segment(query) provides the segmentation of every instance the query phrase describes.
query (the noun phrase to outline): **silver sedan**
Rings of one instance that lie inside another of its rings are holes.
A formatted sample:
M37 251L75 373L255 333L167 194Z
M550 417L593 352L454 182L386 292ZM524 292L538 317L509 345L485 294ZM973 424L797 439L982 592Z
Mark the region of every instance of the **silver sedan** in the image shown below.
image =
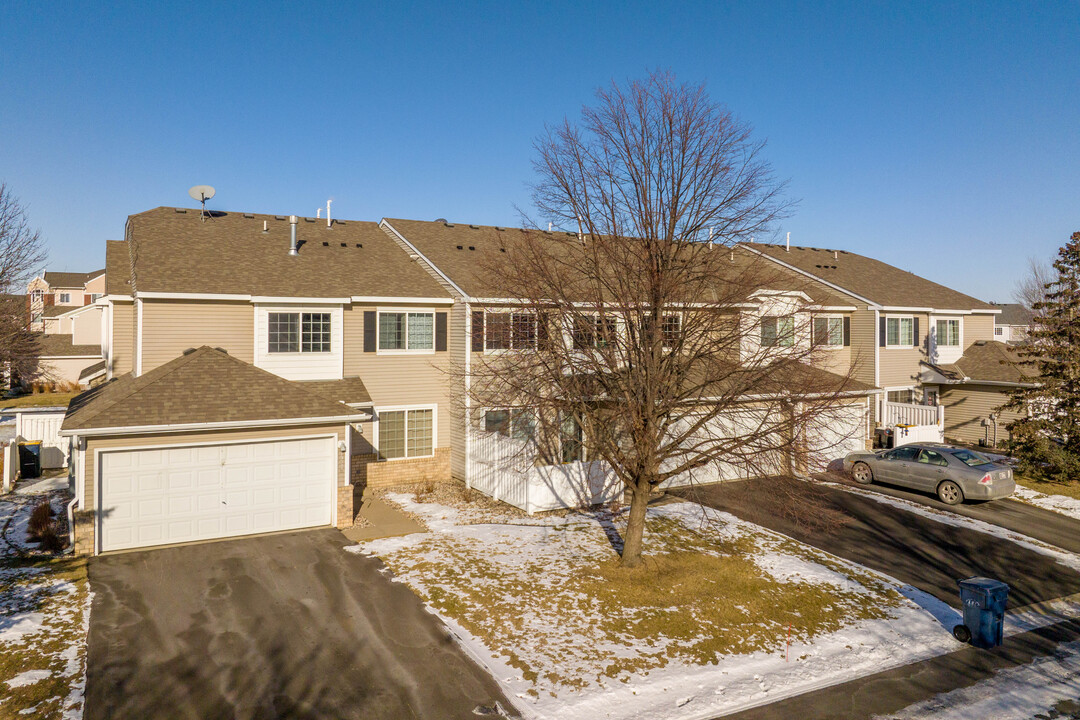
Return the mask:
M953 506L965 500L988 500L1011 496L1016 488L1011 469L997 464L984 455L968 449L937 443L916 443L880 452L857 452L848 454L844 460L844 468L858 483L865 484L877 481L935 493L942 502Z

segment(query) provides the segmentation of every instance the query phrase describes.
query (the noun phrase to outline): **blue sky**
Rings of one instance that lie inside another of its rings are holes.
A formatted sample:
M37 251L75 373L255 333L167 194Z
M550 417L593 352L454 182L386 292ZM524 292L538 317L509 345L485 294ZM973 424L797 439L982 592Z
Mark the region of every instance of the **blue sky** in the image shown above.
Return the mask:
M1028 256L1050 257L1080 225L1080 2L976 2L518 3L44 3L7 0L0 7L0 177L21 197L49 243L52 270L88 270L103 264L104 240L122 237L125 216L161 205L192 206L186 189L201 182L217 187L216 209L313 215L332 196L335 216L353 219L445 217L465 223L516 224L518 206L529 209L532 143L546 124L577 116L597 86L663 68L685 81L699 82L768 141L767 156L800 205L782 227L795 243L863 252L987 300L1008 301Z

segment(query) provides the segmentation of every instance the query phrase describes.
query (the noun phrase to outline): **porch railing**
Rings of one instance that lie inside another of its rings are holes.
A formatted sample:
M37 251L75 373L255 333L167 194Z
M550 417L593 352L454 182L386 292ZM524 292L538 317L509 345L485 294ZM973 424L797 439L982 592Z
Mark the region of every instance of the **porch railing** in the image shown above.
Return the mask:
M925 405L898 403L884 401L883 424L889 427L902 424L907 425L927 426L934 425L944 429L944 407L939 405Z

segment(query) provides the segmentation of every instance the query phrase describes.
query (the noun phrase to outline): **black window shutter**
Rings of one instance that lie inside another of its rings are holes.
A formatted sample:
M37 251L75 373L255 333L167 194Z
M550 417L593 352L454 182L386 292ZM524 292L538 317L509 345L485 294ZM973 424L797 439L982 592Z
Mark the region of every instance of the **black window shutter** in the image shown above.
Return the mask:
M447 351L447 313L443 312L435 313L435 351Z
M847 347L851 345L850 336L850 317L845 316L843 319L843 346Z
M473 352L484 352L484 310L472 311L472 333L471 348Z
M376 311L364 311L364 352L376 352L377 348L377 344Z
M541 311L537 314L537 348L541 350L547 350L551 349L550 342L549 317L547 312Z
M922 345L921 341L920 332L919 317L913 317L913 339L915 347L919 347Z
M881 317L879 324L879 347L886 347L886 341L887 321L885 317Z

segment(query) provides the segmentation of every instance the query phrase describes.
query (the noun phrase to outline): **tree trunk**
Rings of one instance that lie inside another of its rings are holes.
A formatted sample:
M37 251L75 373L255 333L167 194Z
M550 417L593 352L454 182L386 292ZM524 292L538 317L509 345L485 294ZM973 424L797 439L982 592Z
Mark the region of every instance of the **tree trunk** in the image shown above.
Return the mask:
M641 565L641 554L643 543L643 535L650 490L650 484L644 480L639 480L633 488L632 498L627 527L623 540L623 551L620 562L620 566L630 568Z

